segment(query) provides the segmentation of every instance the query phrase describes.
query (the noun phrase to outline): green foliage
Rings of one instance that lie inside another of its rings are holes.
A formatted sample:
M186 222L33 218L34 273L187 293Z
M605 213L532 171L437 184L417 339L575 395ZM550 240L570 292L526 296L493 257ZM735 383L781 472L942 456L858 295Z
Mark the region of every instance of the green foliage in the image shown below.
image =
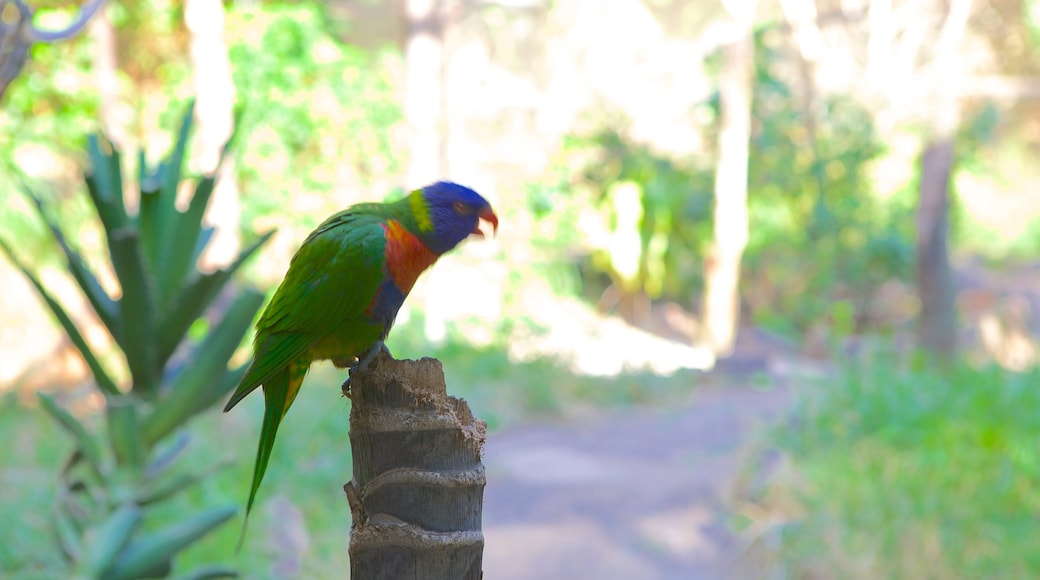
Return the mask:
M1035 445L1040 419L1035 410L1040 403L1039 372L1013 373L995 366L977 367L962 363L945 373L919 365L905 365L889 355L848 363L837 378L807 398L795 426L777 434L804 481L801 498L806 515L781 531L782 564L796 577L810 569L827 570L827 576L877 578L1025 578L1040 575L1035 515L1040 507L1040 451Z
M5 94L0 121L0 158L6 163L12 161L11 156L18 148L31 144L58 150L62 153L74 153L83 134L96 130L101 101L91 77L91 45L86 42L38 42L31 45L28 62ZM69 7L69 17L77 7Z
M264 297L258 291L242 290L228 294L229 305L204 338L194 341L186 338L192 326L226 289L234 272L271 234L264 235L226 268L203 274L196 265L213 232L201 222L215 183L212 176L199 179L185 210L178 209L176 203L192 115L190 108L182 122L173 152L155 168L146 167L141 154L138 212L126 210L121 157L103 137L90 137L88 147L92 170L86 178L87 189L105 233L111 265L122 290L115 296L106 290L37 194L24 190L67 260L67 270L122 353L132 381L128 390L119 387L116 376L88 343L74 321L7 241L0 240L0 249L28 277L86 361L106 402L106 435L99 434L47 395L40 394L41 407L73 438L75 449L62 471L54 516L59 544L78 578L143 578L169 575L174 555L233 516L235 507L211 508L156 530L148 521L153 505L204 479L208 472L175 470L173 461L183 448L183 441L170 443L168 436L228 394L244 371L244 367L229 369L226 364L248 329Z
M807 123L802 98L781 73L785 57L764 46L760 38L753 106L754 121L749 164L748 202L750 229L743 268L742 295L757 323L798 334L819 323L831 321L835 307L851 309L852 330L859 332L877 324L871 300L880 283L908 279L913 259L913 191L882 200L872 192L870 165L883 151L867 108L846 95L820 95L814 107L814 122ZM558 164L573 170L547 189L579 192L564 201L535 195L529 204L531 211L559 221L561 231L568 226L560 216L591 209L601 215L609 230L618 217L612 198L616 184L628 182L639 187L643 215L639 223L640 263L635 289L649 296L686 303L703 287L703 260L712 240L714 164L711 159L676 160L628 139L617 126L569 142ZM597 295L607 284L620 282L605 247L585 241L587 256L579 257L586 295ZM710 143L717 138L710 127L705 136ZM717 99L705 105L717 109Z
M8 88L0 105L0 190L3 200L0 204L0 227L30 255L36 257L35 263L49 262L56 256L46 231L31 212L13 193L19 186L16 176L24 171L52 175L61 173L64 167L53 161L54 156L72 156L80 154L80 144L83 135L97 130L100 99L91 75L92 56L89 42L70 41L54 43L39 42L32 44L25 67ZM63 217L69 217L69 225L79 223L89 210L83 199L69 197L60 206ZM62 9L51 8L44 12L59 19L72 17L77 7L68 5Z
M610 196L610 185L625 182L638 184L644 213L639 225L640 253L642 263L637 278L637 287L652 298L681 299L690 289L702 286L701 257L706 250L711 234L713 195L711 174L708 167L695 164L682 164L653 152L649 147L628 141L616 130L608 129L591 138L575 141L578 147L593 147L594 155L581 174L583 185L593 190L593 198L598 207L607 214L610 224L616 223L618 217ZM593 265L610 272L609 260L601 253L593 258Z
M913 256L913 216L910 203L901 197L882 201L873 194L869 171L870 164L882 151L868 110L847 96L818 96L814 125L808 125L799 98L778 74L783 64L777 52L759 49L753 112L757 127L752 137L749 182L750 237L746 253L744 288L752 289L747 296L757 321L766 321L780 313L799 331L830 317L834 301L847 300L853 306L857 332L871 323L871 297L879 285L888 280L908 278Z
M357 48L345 45L333 38L318 3L274 3L247 7L239 6L228 14L229 54L239 100L250 104L242 120L242 134L248 135L243 148L243 188L264 192L244 209L247 223L262 215L283 214L300 191L318 191L326 193L344 185L367 185L374 179L397 171L400 161L392 149L389 129L402 119L387 59L368 54Z

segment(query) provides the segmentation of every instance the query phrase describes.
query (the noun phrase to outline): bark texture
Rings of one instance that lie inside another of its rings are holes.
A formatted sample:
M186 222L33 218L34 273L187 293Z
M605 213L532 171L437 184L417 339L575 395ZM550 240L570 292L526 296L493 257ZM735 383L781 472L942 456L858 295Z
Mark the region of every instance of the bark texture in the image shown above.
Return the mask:
M396 361L382 352L364 372L355 373L351 380L350 436L354 476L344 487L353 517L349 548L352 578L363 580L410 578L481 579L484 538L481 529L483 491L486 481L481 456L486 434L486 423L474 417L465 401L447 395L441 363L434 359Z

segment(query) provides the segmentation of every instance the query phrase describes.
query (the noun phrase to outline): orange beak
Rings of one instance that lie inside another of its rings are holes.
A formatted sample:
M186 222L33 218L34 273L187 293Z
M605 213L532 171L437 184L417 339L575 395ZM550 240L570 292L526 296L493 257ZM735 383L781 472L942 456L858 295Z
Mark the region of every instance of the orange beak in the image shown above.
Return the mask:
M480 228L480 224L481 220L486 221L491 223L493 229L493 233L497 234L498 223L498 219L496 215L489 206L478 213L478 222L471 234L482 238L486 236Z

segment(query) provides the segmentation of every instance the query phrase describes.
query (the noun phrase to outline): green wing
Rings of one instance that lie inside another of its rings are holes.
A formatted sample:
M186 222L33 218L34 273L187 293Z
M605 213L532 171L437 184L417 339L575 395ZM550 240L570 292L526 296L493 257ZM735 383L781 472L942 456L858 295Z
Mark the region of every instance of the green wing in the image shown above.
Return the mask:
M383 277L386 238L383 219L376 215L351 209L335 214L310 234L291 261L287 274L257 324L253 363L225 408L229 410L248 394L305 353L320 339L336 331L342 332L352 320L360 317L375 295Z

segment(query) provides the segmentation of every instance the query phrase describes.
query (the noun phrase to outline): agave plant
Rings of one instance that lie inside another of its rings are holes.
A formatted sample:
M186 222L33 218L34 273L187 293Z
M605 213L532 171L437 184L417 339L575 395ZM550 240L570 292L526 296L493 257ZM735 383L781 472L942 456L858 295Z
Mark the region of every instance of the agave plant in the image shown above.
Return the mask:
M154 169L147 166L142 152L139 163L139 208L133 212L126 210L120 155L102 135L87 140L92 169L84 180L106 236L111 266L122 292L110 296L63 232L40 197L23 187L67 259L67 269L124 356L131 384L121 386L88 344L68 313L12 249L0 238L0 250L27 276L85 360L105 401L104 434L98 433L47 395L39 394L41 405L72 437L76 447L62 468L54 516L58 542L77 578L123 579L164 577L171 572L174 555L235 515L235 506L208 508L162 528L148 518L155 505L211 475L214 467L195 472L170 468L187 442L185 423L226 396L244 374L244 367L229 369L227 365L264 299L260 292L228 286L233 274L270 236L270 232L242 251L231 265L213 272L200 272L197 262L214 232L202 219L215 185L214 175L199 179L185 211L175 206L192 118L191 109L185 115L172 153ZM203 339L189 339L189 328L205 314L214 321ZM235 571L221 567L208 567L188 575L195 578L233 576ZM225 309L211 308L220 294L234 296Z

